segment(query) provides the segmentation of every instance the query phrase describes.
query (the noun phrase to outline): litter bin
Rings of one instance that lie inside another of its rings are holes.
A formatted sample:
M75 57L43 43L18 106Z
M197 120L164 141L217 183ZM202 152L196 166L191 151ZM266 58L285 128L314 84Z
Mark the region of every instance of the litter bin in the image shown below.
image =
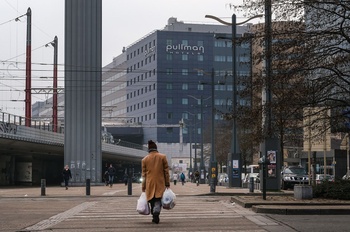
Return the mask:
M249 192L254 192L254 177L250 177L249 182Z

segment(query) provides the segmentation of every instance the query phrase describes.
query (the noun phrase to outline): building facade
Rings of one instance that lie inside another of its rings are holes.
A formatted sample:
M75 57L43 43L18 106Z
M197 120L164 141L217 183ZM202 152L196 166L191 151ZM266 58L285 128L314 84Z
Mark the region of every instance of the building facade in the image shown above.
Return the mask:
M145 144L151 139L157 142L160 151L167 154L170 161L172 156L177 158L179 163L182 158L189 162L190 153L201 156L200 146L196 145L196 150L190 144L203 143L203 133L209 133L211 129L210 122L212 116L216 120L222 120L222 116L218 113L212 114L212 112L228 112L232 110L232 41L231 26L207 24L190 24L179 21L175 18L170 18L163 30L155 30L129 46L123 49L122 53L113 59L111 63L102 68L102 124L107 127L107 131L113 131L114 140L118 142L118 137L124 136L129 132L135 135L128 138L132 142ZM250 77L250 43L237 45L236 71L239 76ZM248 30L248 26L237 26L237 37L241 37ZM222 40L216 39L214 34L225 34L228 39ZM243 99L239 99L239 104L249 104ZM214 85L214 96L210 88ZM212 96L214 100L214 106L212 106ZM135 130L135 128L142 128L142 130Z

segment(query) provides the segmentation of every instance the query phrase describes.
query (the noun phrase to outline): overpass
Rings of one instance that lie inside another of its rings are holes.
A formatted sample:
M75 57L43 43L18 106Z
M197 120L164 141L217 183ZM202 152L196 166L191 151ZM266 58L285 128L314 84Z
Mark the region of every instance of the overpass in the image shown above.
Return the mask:
M64 165L64 132L62 128L57 133L52 131L50 125L34 120L32 122L32 127L25 127L24 117L17 116L1 112L0 117L0 185L23 184L28 184L35 185L40 184L40 179L47 179L47 182L53 184L60 181L61 177L60 175ZM140 172L141 159L147 154L147 148L139 145L119 141L118 144L111 144L102 141L102 163L113 163L117 168L118 172L117 177L121 177L126 168L133 167L138 172ZM103 166L101 170L105 170Z

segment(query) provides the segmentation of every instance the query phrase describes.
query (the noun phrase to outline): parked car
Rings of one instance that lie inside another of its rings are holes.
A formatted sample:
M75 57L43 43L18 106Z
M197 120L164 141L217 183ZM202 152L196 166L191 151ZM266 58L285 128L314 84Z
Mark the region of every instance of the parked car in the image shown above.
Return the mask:
M225 173L219 173L218 176L218 181L219 185L226 185L224 184L228 182L228 175Z
M254 182L257 183L259 183L260 182L259 173L248 173L245 177L243 181L243 183L249 183L251 177L255 178L254 179Z
M316 174L316 179L315 177L316 184L320 184L324 181L334 181L334 176L327 174L326 175L326 179L324 179L324 174Z
M305 169L303 167L293 166L289 166L291 167L286 167L282 170L281 175L281 188L285 190L286 190L289 188L294 188L294 185L297 184L308 184L309 179Z

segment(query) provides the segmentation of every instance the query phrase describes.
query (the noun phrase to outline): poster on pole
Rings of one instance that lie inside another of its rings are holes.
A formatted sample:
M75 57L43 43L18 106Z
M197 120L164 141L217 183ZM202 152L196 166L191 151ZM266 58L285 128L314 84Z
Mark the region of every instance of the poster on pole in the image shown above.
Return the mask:
M268 151L267 154L267 158L270 163L268 166L268 178L276 178L276 151Z
M232 162L233 178L239 178L239 160L233 160Z
M276 162L276 151L268 151L267 154L267 158L270 162L271 164L275 164Z

